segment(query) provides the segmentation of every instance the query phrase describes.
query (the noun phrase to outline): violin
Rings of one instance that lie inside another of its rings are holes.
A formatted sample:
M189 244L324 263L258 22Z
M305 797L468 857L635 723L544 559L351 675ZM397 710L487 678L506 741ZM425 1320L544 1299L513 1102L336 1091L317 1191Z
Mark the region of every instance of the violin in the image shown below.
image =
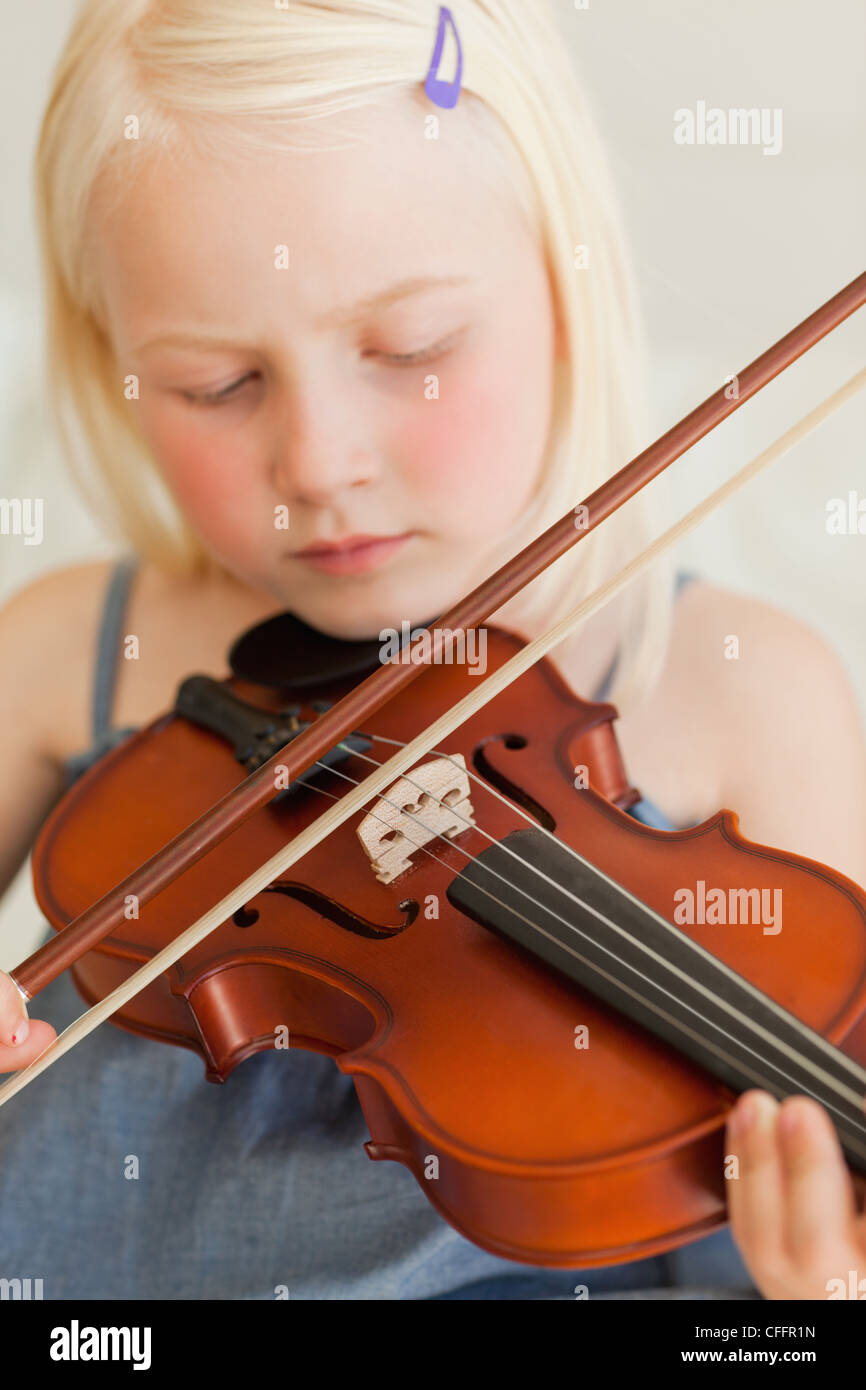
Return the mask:
M338 643L281 613L235 641L224 681L194 674L180 685L174 707L102 758L60 801L44 825L32 857L36 899L57 934L11 974L26 999L66 967L91 1010L0 1091L2 1104L105 1017L135 1034L197 1050L210 1080L223 1083L242 1060L263 1049L293 1047L326 1053L352 1078L369 1127L368 1156L404 1163L443 1218L488 1251L533 1264L579 1268L647 1257L704 1236L725 1222L724 1123L737 1092L756 1085L779 1097L805 1091L827 1106L851 1168L866 1174L866 891L819 862L745 840L727 809L694 828L655 831L626 814L636 800L615 739L615 707L578 698L546 657L560 638L636 571L634 566L532 644L486 625L487 678L448 658L457 633L476 628L512 594L866 299L865 274L739 374L739 396L718 392L580 506L581 526L569 514L427 631L427 660L380 659L379 643ZM748 477L866 382L863 373L741 474Z

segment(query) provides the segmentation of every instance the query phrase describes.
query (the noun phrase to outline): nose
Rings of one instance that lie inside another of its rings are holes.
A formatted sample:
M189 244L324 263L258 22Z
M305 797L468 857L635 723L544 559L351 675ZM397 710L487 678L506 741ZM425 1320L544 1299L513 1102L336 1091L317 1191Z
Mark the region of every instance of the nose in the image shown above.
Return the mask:
M271 450L271 478L274 487L281 497L294 502L318 506L330 506L350 489L367 486L378 478L380 470L374 451L363 440L362 417L338 391L305 389L294 392L277 423Z

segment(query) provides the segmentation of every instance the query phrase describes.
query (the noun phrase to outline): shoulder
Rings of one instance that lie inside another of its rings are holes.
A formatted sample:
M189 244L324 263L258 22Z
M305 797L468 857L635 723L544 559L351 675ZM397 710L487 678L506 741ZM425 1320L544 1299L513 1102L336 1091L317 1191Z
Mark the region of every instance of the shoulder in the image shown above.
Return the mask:
M842 664L822 634L797 617L760 600L696 580L686 587L677 603L670 653L671 663L688 664L698 677L709 678L721 699L726 691L760 693L801 667L826 680L842 680Z
M759 726L771 715L785 719L787 711L819 718L822 700L856 709L856 702L841 659L824 637L807 622L768 603L699 581L689 584L678 601L668 666L704 694L725 719L719 735L725 738L725 727L733 720L739 733L747 725Z
M3 685L15 688L15 697L41 752L59 757L66 739L79 746L89 738L89 704L99 627L108 586L115 561L101 560L50 570L11 595L0 609L0 666L14 674L14 680Z
M18 643L18 659L29 667L52 664L54 651L78 646L86 628L96 632L103 602L115 560L89 562L51 570L14 592L0 608L0 622L4 639Z
M0 726L16 730L30 748L56 764L90 745L92 738L92 705L99 638L112 575L118 561L112 558L54 569L16 591L0 609L0 671L13 673L13 679L0 680ZM275 611L273 600L216 575L178 576L143 561L137 564L117 636L119 647L127 633L136 636L139 659L117 661L111 721L118 726L136 726L149 722L172 703L178 682L194 668L224 676L228 646L237 633Z
M770 604L697 581L684 590L677 607L667 677L685 691L692 708L698 710L718 782L719 805L738 811L742 832L752 839L777 845L833 865L861 882L866 876L866 746L860 709L843 661L826 639L807 622Z

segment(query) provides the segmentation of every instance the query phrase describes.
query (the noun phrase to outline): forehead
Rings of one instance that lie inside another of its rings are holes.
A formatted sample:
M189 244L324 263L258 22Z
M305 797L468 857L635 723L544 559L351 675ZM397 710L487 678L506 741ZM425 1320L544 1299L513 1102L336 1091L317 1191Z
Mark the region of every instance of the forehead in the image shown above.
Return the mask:
M440 116L440 139L424 137L429 106L405 95L386 104L317 121L312 149L240 151L228 143L219 158L192 151L177 153L134 151L125 172L114 171L94 197L92 220L98 288L118 344L169 313L173 319L236 322L266 332L268 317L277 311L311 319L399 280L427 274L483 274L487 281L507 279L514 258L525 253L529 233L515 190L516 155L498 150L489 135L490 113L458 107ZM274 268L278 246L289 248L289 273Z

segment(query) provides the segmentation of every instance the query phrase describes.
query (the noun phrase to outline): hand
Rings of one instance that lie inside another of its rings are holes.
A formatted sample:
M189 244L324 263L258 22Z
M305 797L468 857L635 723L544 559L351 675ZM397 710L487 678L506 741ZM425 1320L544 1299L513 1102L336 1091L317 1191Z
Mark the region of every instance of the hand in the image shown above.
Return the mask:
M806 1096L789 1097L780 1105L765 1091L749 1091L741 1097L728 1118L726 1153L738 1157L739 1176L728 1180L728 1206L733 1237L758 1288L770 1299L866 1298L866 1217L858 1215L854 1188L833 1126L824 1108Z
M56 1035L55 1030L46 1022L28 1019L23 999L9 975L0 972L0 1074L22 1069L42 1053Z

